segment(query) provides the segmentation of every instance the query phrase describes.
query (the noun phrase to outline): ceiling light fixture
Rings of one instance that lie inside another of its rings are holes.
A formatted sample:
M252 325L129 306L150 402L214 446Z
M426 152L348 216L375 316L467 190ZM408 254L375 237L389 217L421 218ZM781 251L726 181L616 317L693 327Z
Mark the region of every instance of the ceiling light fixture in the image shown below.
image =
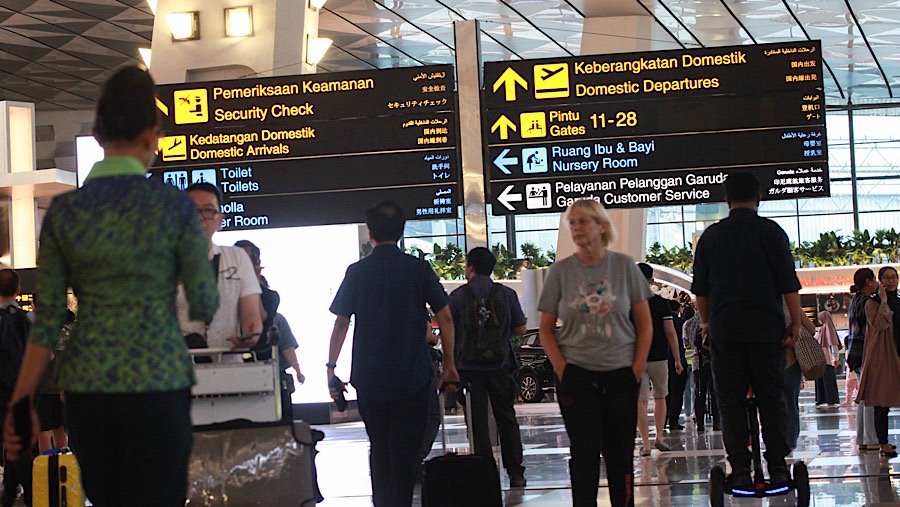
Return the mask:
M143 61L148 70L151 65L151 49L142 47L137 49L138 50Z
M312 9L319 10L324 6L327 1L328 0L309 0L309 5Z
M306 62L311 65L317 65L321 60L333 42L332 39L313 37L308 37L307 41Z
M241 37L253 35L252 7L248 6L228 8L224 9L225 17L225 33L227 37Z
M173 40L177 41L192 40L199 39L199 13L195 11L191 12L183 12L167 14L165 18L172 34Z

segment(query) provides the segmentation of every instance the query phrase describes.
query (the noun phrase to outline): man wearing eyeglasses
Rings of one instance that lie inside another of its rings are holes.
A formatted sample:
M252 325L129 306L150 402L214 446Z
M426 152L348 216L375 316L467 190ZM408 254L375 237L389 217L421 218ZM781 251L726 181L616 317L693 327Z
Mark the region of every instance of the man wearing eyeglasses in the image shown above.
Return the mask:
M207 347L241 349L251 347L258 341L262 328L260 286L252 264L245 250L239 247L215 245L212 237L221 227L224 220L220 210L221 194L216 186L208 183L196 183L185 189L197 208L203 229L207 237L209 246L208 254L212 269L216 273L221 305L210 323L188 320L188 307L183 290L179 287L177 302L178 317L183 335L198 334L206 338Z

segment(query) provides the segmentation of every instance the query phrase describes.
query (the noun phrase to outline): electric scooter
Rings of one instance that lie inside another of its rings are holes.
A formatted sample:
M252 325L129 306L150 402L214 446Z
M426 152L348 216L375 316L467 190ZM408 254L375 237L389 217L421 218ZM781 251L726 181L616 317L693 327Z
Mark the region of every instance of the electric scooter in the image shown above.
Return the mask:
M810 503L810 491L808 469L803 461L795 461L792 467L792 478L787 484L781 483L773 483L766 479L762 471L758 412L756 400L751 391L746 400L750 431L750 441L754 471L753 484L745 485L734 485L726 476L724 468L718 464L711 469L709 476L709 498L711 507L721 507L725 505L724 497L726 493L736 498L745 497L752 497L757 498L786 495L792 491L796 491L797 507L808 507Z

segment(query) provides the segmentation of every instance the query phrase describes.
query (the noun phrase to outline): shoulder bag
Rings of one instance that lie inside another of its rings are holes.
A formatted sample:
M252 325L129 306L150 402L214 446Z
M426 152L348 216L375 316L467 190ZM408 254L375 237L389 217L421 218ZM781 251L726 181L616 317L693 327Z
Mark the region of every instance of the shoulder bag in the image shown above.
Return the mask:
M826 360L823 349L818 342L810 332L805 327L801 326L799 336L794 346L794 351L799 365L806 380L816 380L824 375L826 366Z

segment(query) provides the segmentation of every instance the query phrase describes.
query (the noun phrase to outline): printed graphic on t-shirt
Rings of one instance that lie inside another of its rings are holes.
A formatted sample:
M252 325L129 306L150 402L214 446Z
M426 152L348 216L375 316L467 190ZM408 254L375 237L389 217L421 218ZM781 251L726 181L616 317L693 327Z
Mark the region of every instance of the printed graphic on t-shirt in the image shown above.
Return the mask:
M612 326L609 321L608 314L617 297L611 293L607 277L598 282L584 281L578 282L578 292L571 305L580 313L581 326L581 332L585 334L595 334L610 337L612 333Z

